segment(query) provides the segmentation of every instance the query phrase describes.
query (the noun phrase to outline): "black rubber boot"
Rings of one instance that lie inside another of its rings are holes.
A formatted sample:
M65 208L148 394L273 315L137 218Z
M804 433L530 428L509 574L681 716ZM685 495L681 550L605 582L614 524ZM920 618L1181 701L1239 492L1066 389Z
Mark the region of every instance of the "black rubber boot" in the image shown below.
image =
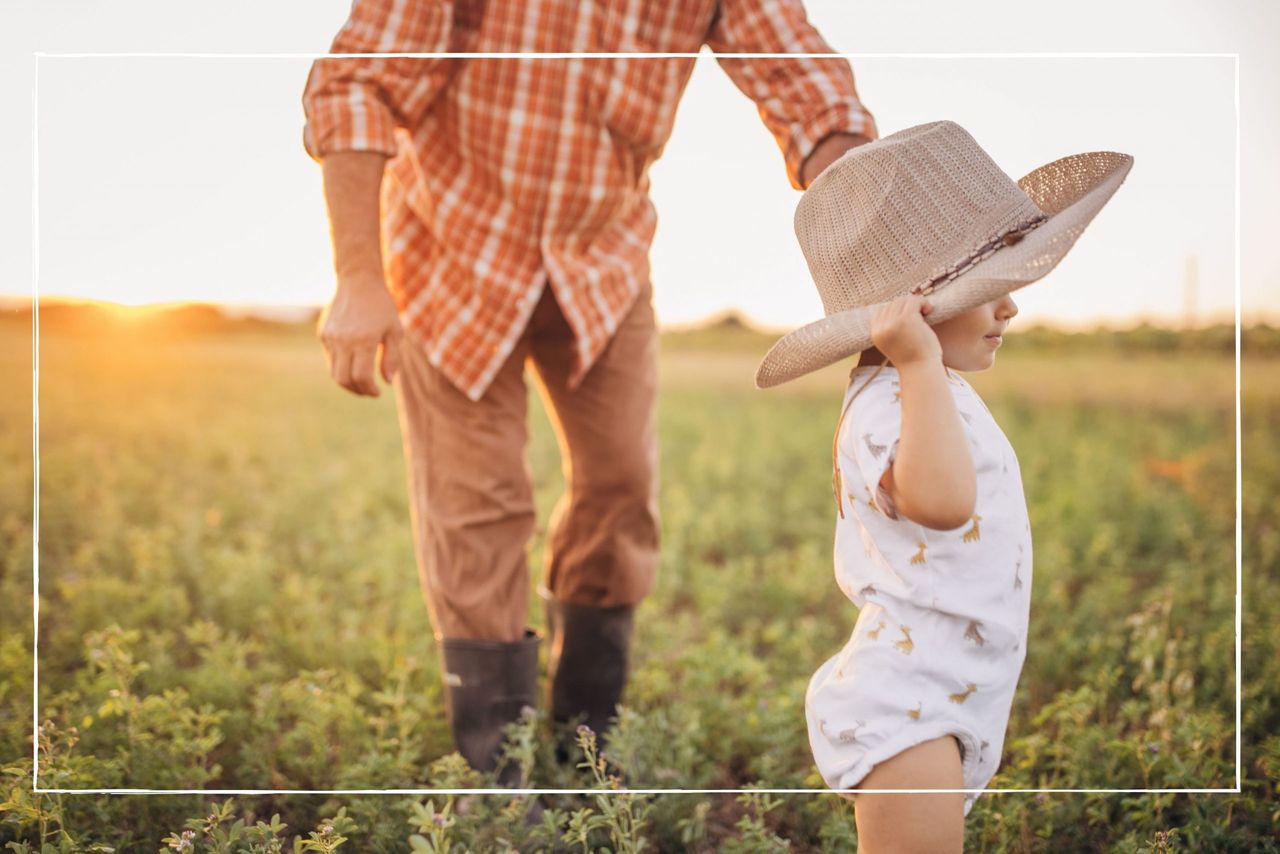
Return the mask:
M532 631L526 631L525 637L517 642L447 638L442 641L447 708L452 733L459 753L478 771L491 772L496 768L503 739L503 728L518 719L524 707L537 707L538 652L540 637ZM520 784L520 767L508 763L499 774L498 782L505 787Z
M599 608L559 602L543 591L542 595L546 606L550 647L548 668L550 705L553 721L561 725L579 718L595 732L600 744L616 713L627 680L634 607Z

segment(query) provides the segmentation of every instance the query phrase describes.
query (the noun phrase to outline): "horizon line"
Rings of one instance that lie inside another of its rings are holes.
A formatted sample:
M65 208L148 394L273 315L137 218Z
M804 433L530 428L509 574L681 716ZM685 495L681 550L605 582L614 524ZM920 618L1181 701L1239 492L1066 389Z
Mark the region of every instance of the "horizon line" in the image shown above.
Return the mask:
M323 303L261 303L217 302L199 299L162 301L132 304L97 298L56 295L40 295L38 301L43 308L58 306L86 306L103 308L118 313L154 314L190 307L207 307L215 309L231 320L250 318L288 325L295 325L311 319L325 307ZM1146 325L1181 332L1223 325L1234 326L1237 322L1233 310L1225 310L1198 313L1190 324L1175 312L1165 315L1136 312L1123 317L1070 320L1048 316L1031 316L1027 329L1042 327L1064 332L1125 331ZM771 334L784 334L798 327L762 323L741 307L729 306L693 320L659 321L659 328L665 331L690 331L704 328L726 320L736 320L753 331ZM1241 328L1261 325L1280 326L1280 312L1268 309L1260 309L1241 315ZM31 310L32 298L28 295L0 293L0 311Z

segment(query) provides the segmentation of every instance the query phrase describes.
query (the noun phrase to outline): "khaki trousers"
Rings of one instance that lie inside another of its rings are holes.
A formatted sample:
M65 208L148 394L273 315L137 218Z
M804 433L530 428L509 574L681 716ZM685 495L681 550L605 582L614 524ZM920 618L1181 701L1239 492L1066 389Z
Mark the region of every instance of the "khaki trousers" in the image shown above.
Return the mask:
M522 639L527 625L529 571L526 549L535 526L533 491L526 456L528 395L523 373L528 361L558 436L566 488L550 519L543 582L555 600L603 608L636 605L653 587L658 555L657 450L654 406L657 374L657 338L650 286L645 287L601 356L575 390L568 389L575 338L547 286L524 332L482 399L472 402L431 365L420 347L405 337L401 369L394 378L408 479L410 504L419 579L437 638L476 638L510 642Z

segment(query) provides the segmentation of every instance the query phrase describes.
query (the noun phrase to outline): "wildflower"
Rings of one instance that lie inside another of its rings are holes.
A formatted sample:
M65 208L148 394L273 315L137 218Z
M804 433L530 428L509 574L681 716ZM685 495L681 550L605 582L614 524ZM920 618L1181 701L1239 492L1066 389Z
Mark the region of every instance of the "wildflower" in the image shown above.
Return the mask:
M437 827L444 828L449 826L448 820L445 815L437 813L432 818L433 822Z
M334 828L332 824L327 824L323 826L322 831L326 835L334 833Z
M1148 742L1146 746L1148 753L1154 755L1159 753L1160 749L1159 743L1155 742Z
M194 831L190 830L184 830L179 838L172 837L167 838L168 846L176 851L183 852L194 851L194 844L192 840L194 836Z

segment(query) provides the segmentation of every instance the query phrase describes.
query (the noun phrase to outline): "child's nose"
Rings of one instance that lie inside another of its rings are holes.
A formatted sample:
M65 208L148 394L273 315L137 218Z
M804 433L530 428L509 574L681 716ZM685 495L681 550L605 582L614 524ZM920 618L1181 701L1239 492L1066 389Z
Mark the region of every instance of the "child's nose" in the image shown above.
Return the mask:
M1001 298L997 306L997 316L1001 319L1009 319L1015 316L1018 312L1018 307L1014 301L1010 296L1007 295Z

